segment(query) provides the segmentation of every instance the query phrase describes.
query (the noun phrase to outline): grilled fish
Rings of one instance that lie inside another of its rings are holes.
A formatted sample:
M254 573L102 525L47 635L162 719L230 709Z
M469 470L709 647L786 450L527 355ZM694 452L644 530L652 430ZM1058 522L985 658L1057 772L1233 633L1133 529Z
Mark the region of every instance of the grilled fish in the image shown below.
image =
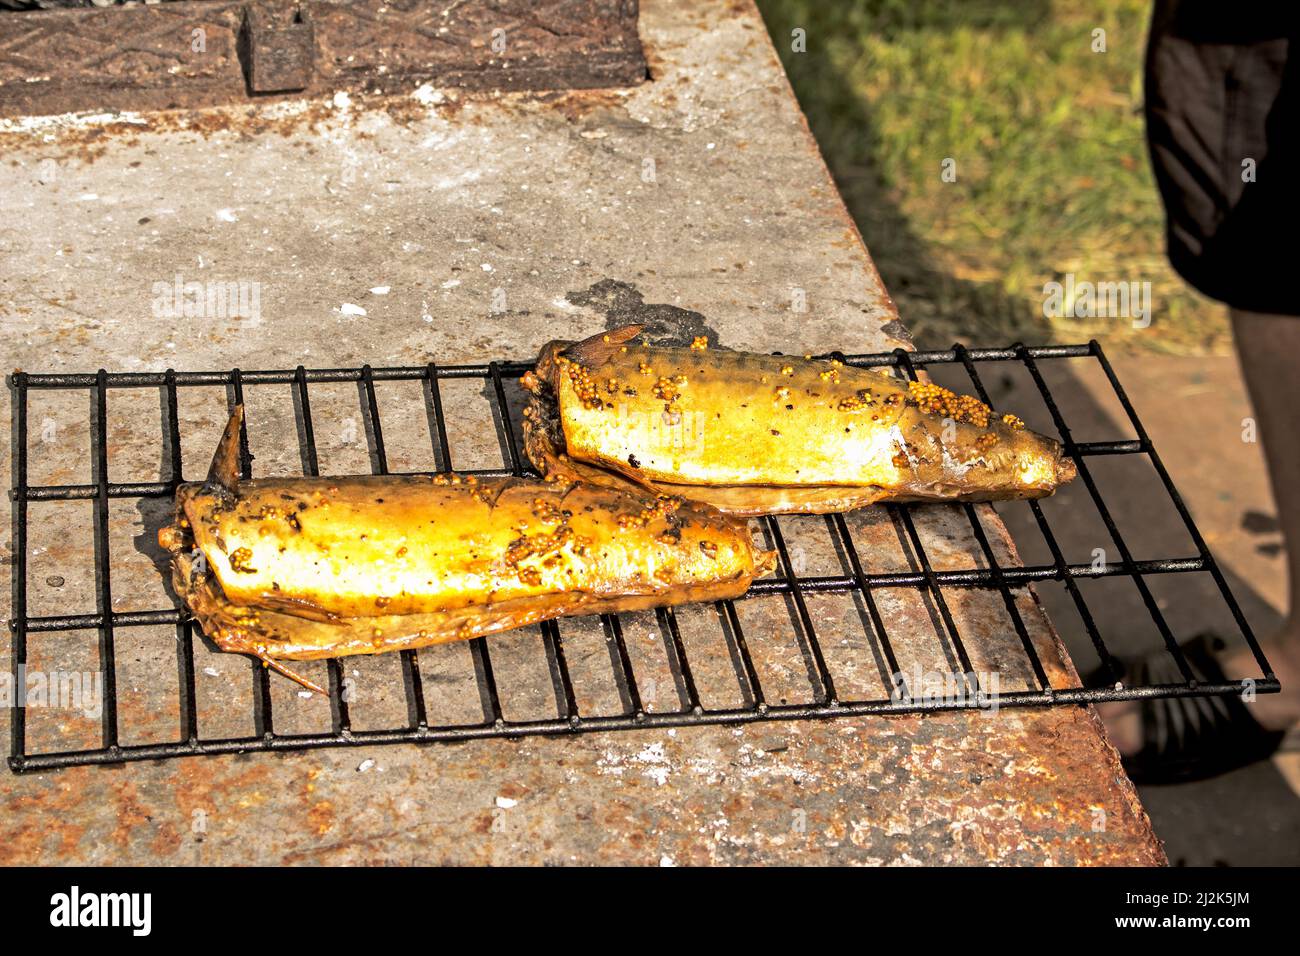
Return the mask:
M847 366L839 361L766 355L712 349L700 338L689 348L661 348L635 344L640 326L628 326L575 343L549 342L522 383L532 396L524 420L526 452L542 474L614 485L629 483L705 502L734 515L835 512L881 501L984 500L1045 496L1075 476L1076 468L1057 441L1030 431L1013 415L998 415L976 398L958 395L929 382L905 382L885 373Z
M699 503L559 478L546 481L449 475L262 479L238 480L238 440L242 411L238 408L226 427L207 481L178 487L174 524L159 531L159 543L172 554L173 585L209 637L224 651L247 653L312 688L279 662L385 652L476 637L565 615L610 612L737 597L774 565L774 554L754 548L746 524Z

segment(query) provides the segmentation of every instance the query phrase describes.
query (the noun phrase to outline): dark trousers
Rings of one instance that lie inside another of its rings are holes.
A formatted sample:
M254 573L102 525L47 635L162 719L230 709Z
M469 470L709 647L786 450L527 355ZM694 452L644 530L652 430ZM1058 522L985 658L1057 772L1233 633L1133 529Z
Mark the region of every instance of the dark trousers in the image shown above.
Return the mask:
M1157 0L1147 51L1145 108L1151 161L1168 217L1168 254L1175 269L1198 290L1237 309L1300 316L1300 263L1297 259L1300 223L1300 86L1297 0Z

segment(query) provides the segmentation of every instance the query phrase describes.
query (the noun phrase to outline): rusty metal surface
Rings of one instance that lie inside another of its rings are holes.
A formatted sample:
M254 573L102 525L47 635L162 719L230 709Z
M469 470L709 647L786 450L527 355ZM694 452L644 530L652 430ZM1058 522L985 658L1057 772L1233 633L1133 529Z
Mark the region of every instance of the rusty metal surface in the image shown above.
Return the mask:
M757 13L749 4L647 2L641 23L655 80L632 89L556 95L454 93L40 123L0 124L9 185L0 195L0 242L25 271L0 277L5 366L41 371L376 365L530 356L542 342L636 319L711 334L724 345L768 351L883 350L907 341L897 315L818 155ZM1099 724L1087 708L626 732L561 739L222 757L0 778L0 859L10 862L548 862L1161 863L1161 848ZM72 612L94 602L87 507L74 501L43 509L29 555L31 614ZM119 632L119 686L124 740L173 739L176 649L171 628ZM50 392L33 414L32 482L88 482L85 402ZM117 610L168 601L147 529L156 517L124 500L109 513ZM109 404L112 480L156 480L162 472L157 395L114 393ZM806 692L807 673L784 601L746 601L751 648L761 645L764 686L791 700ZM324 473L366 472L371 465L355 388L312 390ZM206 729L248 733L253 672L247 660L211 652L196 659ZM259 282L259 314L158 317L155 288L176 278ZM1016 678L1016 645L1000 597L975 594L953 605L976 667ZM301 465L287 396L248 389L255 474L296 473ZM941 668L945 651L931 608L901 596L881 608L904 661ZM394 658L356 660L356 725L391 723L406 712ZM549 704L538 633L526 630L493 639L493 658L524 692L518 715ZM502 455L483 395L451 392L460 423L449 437L459 467L498 466ZM936 568L970 566L979 550L959 512L941 506L918 511L918 529ZM426 421L386 389L384 431L393 470L428 468L433 456ZM426 687L430 709L474 717L477 701L466 648L446 646ZM216 391L181 409L185 476L201 474L223 419L225 396ZM859 551L878 569L905 566L908 550L883 514L865 508L850 520ZM825 646L852 664L864 684L878 679L867 648L835 635L856 609L819 599L809 604ZM628 636L638 674L658 682L658 708L676 706L660 636L649 621ZM1072 669L1031 591L1016 600L1054 682L1070 681ZM28 714L35 743L99 735L94 717L51 706ZM94 639L33 640L31 665L54 671L95 667ZM569 657L584 704L609 693L606 648L575 639ZM276 728L293 733L329 723L319 704L276 682ZM782 522L808 571L837 558L813 520ZM997 517L982 509L998 560L1013 561L1013 547ZM791 313L791 287L805 292L808 312ZM713 686L710 666L700 666L702 692ZM707 631L685 628L686 641L707 641ZM0 483L10 484L6 443Z
M21 12L0 16L0 117L94 110L142 110L208 106L303 90L316 95L338 91L400 91L431 82L443 87L524 90L613 87L641 83L647 72L637 32L637 0L550 0L546 2L468 0L255 0L249 3L204 0L140 6Z
M1135 839L1146 817L1131 795L1120 801L1121 783L1097 779L1110 756L1092 722L1010 718L997 727L972 733L962 720L948 717L778 727L759 733L693 727L668 735L630 734L406 751L330 752L274 760L232 757L140 768L82 768L6 786L1 794L4 862L372 864L376 863L557 864L592 862L656 865L744 864L784 861L812 864L1161 864L1163 857L1154 841Z
M259 2L246 5L240 39L244 49L243 58L250 93L261 94L304 90L311 85L315 63L315 33L310 8L273 3Z

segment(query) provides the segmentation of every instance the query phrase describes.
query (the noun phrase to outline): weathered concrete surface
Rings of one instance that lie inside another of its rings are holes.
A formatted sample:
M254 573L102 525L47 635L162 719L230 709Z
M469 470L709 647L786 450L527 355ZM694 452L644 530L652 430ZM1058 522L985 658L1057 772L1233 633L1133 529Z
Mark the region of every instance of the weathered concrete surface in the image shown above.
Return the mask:
M33 372L412 364L529 356L548 338L579 336L640 308L656 321L698 324L728 345L763 350L882 350L907 341L892 306L820 160L756 12L750 5L645 3L641 27L653 81L632 90L556 95L432 95L72 123L8 126L0 234L9 267L0 286L7 364ZM361 861L508 862L1158 862L1164 859L1139 803L1090 711L1066 709L652 731L535 740L200 759L0 778L0 856L9 861L324 862ZM138 740L175 737L175 649L169 628L118 632L123 721ZM29 548L32 615L94 610L87 508L36 519L45 543ZM113 506L115 610L169 606L147 539L153 513L126 500ZM32 441L32 484L89 481L84 395L71 393L30 412L53 438ZM155 392L110 399L110 476L164 478ZM154 317L155 284L194 280L260 282L260 318ZM248 664L239 658L199 654L200 726L247 734ZM312 391L325 472L369 469L354 389ZM255 474L296 472L300 463L286 390L249 390ZM1014 675L1013 637L995 595L953 604L975 659ZM450 437L457 466L495 465L501 458L479 393L448 397L462 414ZM906 656L937 667L944 660L929 612L901 596L881 609ZM958 510L937 508L920 515L922 537L937 567L970 566L975 546ZM222 394L181 408L186 477L200 475L221 423ZM29 712L32 747L97 745L98 722L52 709ZM428 432L415 412L384 417L393 469L430 467ZM32 637L33 667L94 667L94 635ZM371 720L391 720L404 704L391 690L392 658L357 662ZM904 560L879 514L852 517L860 550L885 566ZM1055 682L1072 675L1032 597L1017 601ZM748 601L750 644L789 645L788 613ZM306 729L322 720L319 704L277 684L276 729ZM765 666L793 700L803 693L798 652L773 650ZM824 646L854 650L843 610L812 608ZM533 635L496 638L492 651L524 672L536 658ZM999 524L986 520L1003 561L1012 554ZM433 688L455 707L452 677ZM808 312L791 312L794 289L806 295ZM650 657L654 634L632 642ZM809 538L806 561L826 559Z

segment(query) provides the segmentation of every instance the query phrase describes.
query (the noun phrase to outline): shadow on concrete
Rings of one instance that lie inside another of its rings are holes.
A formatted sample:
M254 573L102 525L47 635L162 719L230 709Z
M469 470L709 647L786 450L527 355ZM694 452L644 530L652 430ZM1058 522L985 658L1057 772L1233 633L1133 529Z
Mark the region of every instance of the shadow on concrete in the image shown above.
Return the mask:
M874 161L879 141L863 99L826 57L790 53L791 29L808 28L810 51L818 12L805 12L798 3L766 0L759 4L815 137L888 289L901 306L903 325L909 325L908 300L928 301L974 319L963 335L967 344L993 347L1010 343L988 340L988 330L1009 327L1042 331L1026 345L1049 342L1053 332L1038 303L1008 298L996 284L968 282L945 272L888 194ZM1272 763L1262 763L1205 783L1143 790L1144 800L1173 863L1215 864L1300 863L1300 803ZM1195 547L1154 470L1142 455L1089 460L1104 501L1135 559L1195 556ZM1073 362L1053 362L1043 372L1076 441L1136 437L1119 403L1111 401L1104 378L1084 373ZM1132 656L1164 646L1152 616L1131 579L1116 577L1080 585L1099 630L1112 654ZM1242 638L1215 583L1206 572L1148 577L1159 610L1180 642L1208 630L1240 642ZM1031 25L1049 14L1047 3L980 0L961 5L960 16L932 3L882 6L882 28L937 30L958 19L963 26ZM1043 504L1067 561L1091 562L1100 548L1106 561L1119 560L1117 549L1083 482L1077 481ZM1017 412L1035 431L1058 434L1029 375L1015 363L979 367L994 406ZM1082 674L1097 666L1098 658L1075 606L1062 585L1051 583L1035 588ZM1012 501L996 506L1027 564L1053 563L1042 534L1026 504ZM1224 576L1256 635L1266 638L1281 622L1280 614L1248 582L1224 567ZM960 368L932 369L936 381L969 392L970 382ZM945 348L953 343L928 341L921 335L920 348ZM1151 435L1158 451L1160 435Z

